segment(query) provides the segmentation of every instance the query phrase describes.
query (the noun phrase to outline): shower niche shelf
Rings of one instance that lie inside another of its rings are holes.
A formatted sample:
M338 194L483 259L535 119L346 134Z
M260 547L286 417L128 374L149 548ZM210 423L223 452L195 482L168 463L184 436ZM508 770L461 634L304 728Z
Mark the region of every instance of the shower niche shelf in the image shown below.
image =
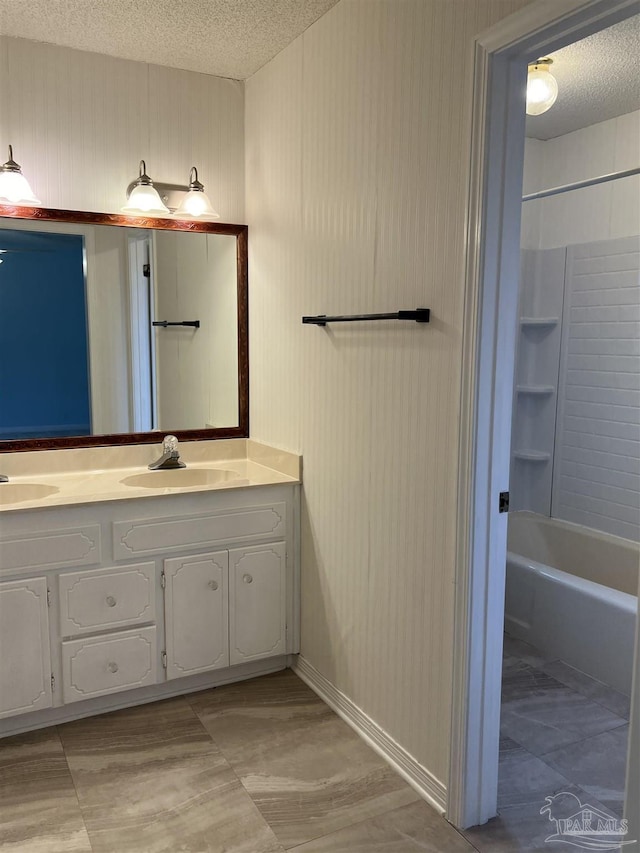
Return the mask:
M527 328L552 328L559 324L559 317L531 317L525 316L520 318L520 326Z
M548 396L554 393L555 389L555 385L526 385L516 385L516 393L520 395L541 396Z
M527 462L538 463L545 463L549 461L551 457L551 454L547 452L532 450L517 450L513 452L513 457L518 460Z

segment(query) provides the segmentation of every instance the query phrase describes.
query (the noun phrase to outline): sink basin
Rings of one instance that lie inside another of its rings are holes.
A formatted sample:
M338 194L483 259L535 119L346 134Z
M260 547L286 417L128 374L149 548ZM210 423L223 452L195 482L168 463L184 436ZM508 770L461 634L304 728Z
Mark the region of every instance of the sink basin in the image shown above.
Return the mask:
M192 486L213 485L220 483L239 479L238 473L224 469L207 469L185 468L186 469L163 470L151 471L126 477L119 482L130 487L157 489L174 488L178 489Z
M47 497L60 491L57 487L44 484L34 483L30 484L16 483L0 483L0 504L9 504L35 500Z

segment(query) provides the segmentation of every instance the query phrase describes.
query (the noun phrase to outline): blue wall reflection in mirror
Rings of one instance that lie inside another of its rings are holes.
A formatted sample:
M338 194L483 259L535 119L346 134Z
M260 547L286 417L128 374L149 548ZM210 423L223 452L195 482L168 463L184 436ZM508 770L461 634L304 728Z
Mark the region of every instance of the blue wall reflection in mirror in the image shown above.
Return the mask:
M83 241L81 236L11 230L1 230L0 239L0 439L36 438L42 436L88 435L91 431L87 323Z

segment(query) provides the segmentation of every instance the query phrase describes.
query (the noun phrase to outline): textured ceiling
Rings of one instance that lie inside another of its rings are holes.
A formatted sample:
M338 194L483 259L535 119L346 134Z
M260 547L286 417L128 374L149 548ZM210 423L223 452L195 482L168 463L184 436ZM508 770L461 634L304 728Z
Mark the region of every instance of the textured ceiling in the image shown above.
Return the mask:
M0 0L0 33L123 58L237 79L246 79L266 63L334 5L339 0Z
M527 136L545 140L627 113L640 109L640 16L635 16L549 55L555 61L551 69L558 82L559 93L555 105L543 115L527 117L526 128Z
M0 0L0 33L130 59L236 79L246 79L278 53L339 0ZM555 105L546 114L527 118L526 136L548 139L640 108L640 16L636 16L554 53L553 72L559 84L559 95Z

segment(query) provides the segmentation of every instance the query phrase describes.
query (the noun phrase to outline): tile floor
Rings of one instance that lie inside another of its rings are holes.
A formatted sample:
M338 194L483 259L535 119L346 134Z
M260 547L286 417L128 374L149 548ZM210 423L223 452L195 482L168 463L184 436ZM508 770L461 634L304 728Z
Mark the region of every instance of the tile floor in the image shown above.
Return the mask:
M539 812L547 796L565 791L613 816L621 816L623 807L630 706L630 699L558 660L550 660L531 646L505 635L504 649L499 784L499 816L484 826L471 829L464 834L483 853L534 853L566 847L563 843L550 845L544 841L553 831L553 825Z
M0 741L0 852L8 853L274 853L289 850L306 853L474 853L475 848L443 819L305 685L290 670L273 675L54 727Z
M550 833L550 823L538 812L546 796L565 790L613 814L621 812L629 700L558 661L548 661L532 648L507 638L505 643L500 780L500 817L460 835L424 801L299 679L289 671L54 727L0 741L0 852L5 853L278 853L286 850L301 853L519 853L551 850L544 840Z

